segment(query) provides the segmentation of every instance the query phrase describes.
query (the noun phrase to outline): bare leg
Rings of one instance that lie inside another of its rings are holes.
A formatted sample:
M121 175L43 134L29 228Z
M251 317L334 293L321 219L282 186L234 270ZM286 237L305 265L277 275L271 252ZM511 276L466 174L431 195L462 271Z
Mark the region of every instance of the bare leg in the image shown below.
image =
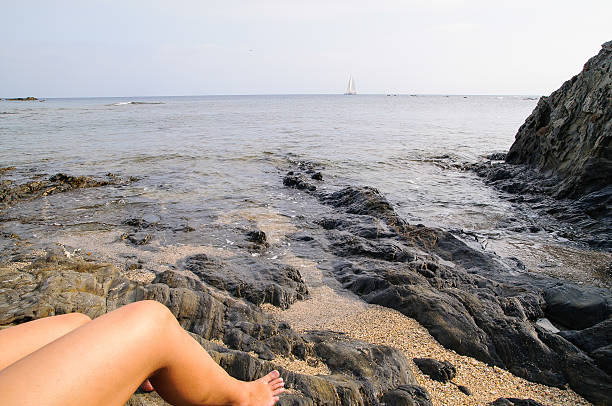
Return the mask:
M78 313L67 314L49 317L32 321L12 327L0 331L0 370L35 351L60 337L92 320L88 316Z
M166 307L156 302L144 301L131 304L109 313L61 337L0 371L0 400L3 405L123 405L140 384L149 376L157 392L166 400L175 405L198 405L217 404L269 406L276 402L284 384L276 371L254 382L242 382L231 377L213 361L203 348L184 331Z

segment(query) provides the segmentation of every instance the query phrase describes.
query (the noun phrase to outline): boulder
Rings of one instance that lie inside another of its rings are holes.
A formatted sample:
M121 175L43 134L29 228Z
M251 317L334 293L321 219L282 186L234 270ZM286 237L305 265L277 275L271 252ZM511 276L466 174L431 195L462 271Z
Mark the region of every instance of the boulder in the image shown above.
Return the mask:
M421 372L429 376L432 379L444 383L451 381L456 375L456 369L450 362L446 361L438 361L434 359L430 358L414 358L413 360Z
M395 389L387 393L381 398L381 402L383 405L394 406L432 406L431 398L427 391L423 388L415 385L400 385Z

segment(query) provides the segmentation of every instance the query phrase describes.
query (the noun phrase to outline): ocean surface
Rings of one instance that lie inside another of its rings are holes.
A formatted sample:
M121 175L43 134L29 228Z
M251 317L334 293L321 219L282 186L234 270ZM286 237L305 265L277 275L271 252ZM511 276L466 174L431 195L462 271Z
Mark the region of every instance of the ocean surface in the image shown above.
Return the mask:
M229 213L274 213L290 219L316 215L319 208L309 195L282 187L283 174L295 163L304 161L317 165L325 177L321 187L331 191L347 185L366 185L378 188L407 221L478 236L472 243L504 256L515 256L534 269L550 273L565 272L591 253L555 235L554 230L514 231L503 225L515 221L531 224L534 214L524 207L515 207L473 173L456 168L461 163L480 161L491 152L507 151L517 130L536 105L537 97L517 96L293 95L289 96L233 96L49 99L43 102L0 102L0 167L16 166L3 177L18 183L59 172L100 177L112 173L124 179L135 176L136 181L117 186L88 189L24 202L0 214L0 230L44 243L58 242L61 236L116 230L128 218L142 218L165 226L155 229L158 246L205 243L221 247L232 242L232 224L218 221ZM186 226L195 230L187 234L175 231Z

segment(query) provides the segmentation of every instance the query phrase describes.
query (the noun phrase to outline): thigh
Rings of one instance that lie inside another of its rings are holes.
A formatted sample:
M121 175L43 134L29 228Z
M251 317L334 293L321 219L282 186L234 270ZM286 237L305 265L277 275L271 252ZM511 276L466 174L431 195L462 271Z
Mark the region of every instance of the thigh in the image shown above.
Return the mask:
M92 320L88 316L78 313L73 313L48 317L32 321L5 329L0 331L0 370L66 334Z

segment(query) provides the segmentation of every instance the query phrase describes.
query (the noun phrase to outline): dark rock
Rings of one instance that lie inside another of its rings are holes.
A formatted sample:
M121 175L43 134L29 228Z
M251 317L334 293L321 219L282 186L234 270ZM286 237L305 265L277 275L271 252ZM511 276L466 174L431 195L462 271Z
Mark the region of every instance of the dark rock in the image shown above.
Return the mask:
M368 302L393 308L418 321L444 346L492 365L497 365L529 380L563 388L567 384L591 401L606 399L605 393L612 380L587 354L560 336L553 336L534 325L537 320L556 313L552 293L556 290L577 292L572 302L576 312L582 311L581 298L590 298L583 304L592 303L595 309L605 309L612 296L607 290L576 286L547 276L525 272L524 265L472 248L448 232L419 225L413 227L402 220L379 192L371 188L349 187L334 193L318 195L319 200L349 214L325 217L317 222L324 228L328 244L321 244L338 259L330 271L341 284ZM606 310L588 316L589 323L596 323L608 314ZM586 378L581 382L577 379L580 374ZM544 292L549 292L548 300L544 300Z
M432 379L440 382L445 383L452 380L456 375L456 369L450 362L446 361L438 361L434 359L430 358L414 358L413 360L421 372L427 375Z
M124 278L114 266L78 260L69 260L52 252L46 258L34 259L31 265L20 270L0 267L0 326L17 324L41 317L70 312L82 312L93 318L133 301L149 299L156 300L167 306L181 324L210 354L212 358L234 377L244 380L255 380L273 369L279 369L287 387L293 389L290 395L281 397L280 405L319 405L326 404L371 406L378 405L378 399L395 387L415 382L406 359L400 351L357 341L329 332L312 333L303 337L283 324L264 314L256 307L240 300L219 294L195 277L174 271L161 272L150 284L137 283ZM319 362L327 362L335 374L324 376L308 376L290 372L269 361L277 355L289 356L293 354L313 357ZM138 393L126 404L131 405L166 405L155 393ZM249 348L259 354L259 359L231 346ZM223 339L228 348L211 343L210 339Z
M470 390L470 389L465 386L461 385L456 385L459 390L463 393L468 396L471 396L472 394Z
M312 174L311 179L322 181L323 179L322 173L320 172L314 172L316 173Z
M337 208L342 208L346 213L362 215L368 215L384 221L388 226L399 232L405 231L406 223L397 215L389 202L380 193L377 189L370 187L354 187L350 186L341 190L322 197L321 200L325 203Z
M604 371L608 373L608 375L612 376L612 344L597 349L591 352L590 355L596 362L597 365Z
M76 189L105 186L121 182L116 179L102 180L98 180L91 177L81 176L76 177L60 173L52 176L47 180L36 180L17 185L15 185L10 181L4 181L0 182L0 209L10 206L20 201L33 199L58 193L67 192Z
M40 100L35 97L33 97L29 96L31 97L19 98L7 98L4 100L11 101L35 101Z
M602 44L602 51L586 63L582 72L566 82L548 97L542 97L533 112L519 129L514 143L507 154L506 162L513 164L525 164L547 174L558 175L562 181L558 186L558 196L579 197L601 189L609 185L612 178L612 163L610 152L612 109L610 104L612 77L612 41Z
M545 312L548 318L570 329L583 329L594 325L608 318L612 312L612 300L594 292L590 292L570 286L556 286L544 291L543 296L546 302L546 307Z
M121 235L121 239L133 245L139 246L148 244L149 242L153 240L153 235L146 233L125 233Z
M496 153L492 153L486 156L487 159L492 160L498 160L502 161L506 159L506 153L504 152L494 152Z
M283 185L285 186L303 190L312 191L316 191L316 186L308 182L307 178L301 174L293 174L295 173L290 174L288 173L283 180Z
M489 403L488 406L546 406L536 401L531 399L504 398L499 398L493 402Z
M225 263L210 259L204 253L187 258L185 262L185 268L191 271L204 282L219 289L229 292L236 297L244 298L255 304L270 303L283 309L287 308L294 302L305 298L308 294L308 290L298 270L288 265L269 263L257 258L251 257L229 263Z
M588 353L592 352L599 348L612 344L612 319L608 319L591 327L581 330L568 330L559 332L560 335Z
M431 398L427 391L422 387L415 385L400 385L395 389L387 393L381 398L381 402L383 405L394 406L432 406Z
M247 234L247 238L249 242L250 241L260 245L267 244L267 240L266 235L263 231L257 230L253 231L249 231Z

